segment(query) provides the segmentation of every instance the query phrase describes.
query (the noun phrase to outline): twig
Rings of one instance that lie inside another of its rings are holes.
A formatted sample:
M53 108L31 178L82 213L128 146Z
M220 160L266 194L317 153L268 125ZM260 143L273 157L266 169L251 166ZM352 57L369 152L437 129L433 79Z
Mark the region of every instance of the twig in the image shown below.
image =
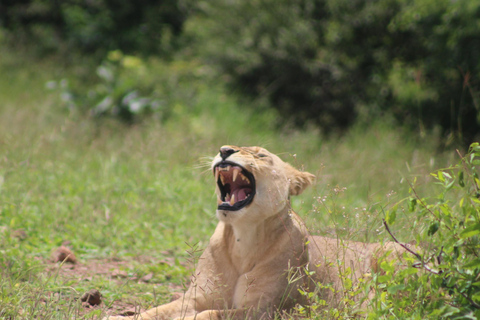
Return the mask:
M409 248L404 244L399 242L396 238L392 233L389 228L385 220L386 219L382 219L383 221L383 223L387 231L396 243L403 247L406 250L417 257L417 259L421 260L421 256L420 255Z
M456 283L454 286L455 290L456 288L459 294L460 293L463 297L469 301L472 306L478 309L480 309L480 305L475 302L469 297L462 292L460 290Z
M437 256L437 263L440 264L441 264L441 254L442 256L444 246L442 246L440 251L438 255Z
M404 244L398 241L394 235L393 235L388 226L385 220L386 219L382 219L385 227L387 231L393 239L393 240L407 251L412 254L419 260L420 260L420 264L415 263L414 262L413 267L418 268L422 268L433 274L442 274L444 270L437 270L433 269L426 265L424 261L422 259L421 255L417 253L409 248Z

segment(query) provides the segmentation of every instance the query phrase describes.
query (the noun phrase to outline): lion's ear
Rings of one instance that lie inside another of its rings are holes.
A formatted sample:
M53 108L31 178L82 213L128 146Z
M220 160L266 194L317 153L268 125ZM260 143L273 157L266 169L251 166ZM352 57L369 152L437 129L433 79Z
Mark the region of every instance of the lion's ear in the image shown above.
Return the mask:
M315 176L312 174L307 172L303 172L296 169L290 166L289 170L288 177L290 183L289 190L289 194L295 196L293 195L298 195L302 193L304 189L311 185L315 180Z

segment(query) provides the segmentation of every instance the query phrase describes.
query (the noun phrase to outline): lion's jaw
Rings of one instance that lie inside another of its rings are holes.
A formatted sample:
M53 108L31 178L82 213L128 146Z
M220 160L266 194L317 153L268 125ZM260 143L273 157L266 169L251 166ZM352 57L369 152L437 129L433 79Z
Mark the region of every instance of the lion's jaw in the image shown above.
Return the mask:
M298 194L313 181L314 176L308 173L298 171L287 163L283 162L279 157L260 147L248 147L222 146L220 153L213 159L212 168L216 182L216 190L218 206L216 214L218 219L228 224L258 223L272 216L288 209L289 203L289 196Z

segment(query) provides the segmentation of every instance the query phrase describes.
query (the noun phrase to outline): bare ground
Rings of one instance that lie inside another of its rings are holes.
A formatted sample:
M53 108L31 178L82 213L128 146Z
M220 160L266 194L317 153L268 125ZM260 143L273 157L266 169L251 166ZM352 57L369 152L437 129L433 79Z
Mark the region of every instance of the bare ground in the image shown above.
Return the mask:
M130 259L118 258L90 259L84 262L76 261L73 263L60 263L51 260L47 262L46 272L49 277L55 277L60 283L67 282L71 284L82 283L82 287L88 286L85 282L97 283L100 278L104 281L115 282L117 286L122 286L128 282L133 283L141 283L151 285L154 291L156 286L167 287L167 291L170 292L170 300L175 300L181 296L184 287L170 283L162 283L160 284L150 283L153 277L152 273L147 274L142 276L138 276L128 271L133 269L133 263L173 263L173 258L168 258L153 262L151 257L135 257ZM140 302L136 297L132 295L125 299L118 299L106 302L104 298L99 305L92 305L87 302L81 302L82 308L79 308L78 317L82 319L99 319L98 313L102 316L109 315L133 315L137 313L145 311ZM84 293L80 292L70 298L78 297ZM90 288L99 290L102 293L100 288ZM99 310L99 312L91 312L95 310ZM161 291L166 291L163 287Z

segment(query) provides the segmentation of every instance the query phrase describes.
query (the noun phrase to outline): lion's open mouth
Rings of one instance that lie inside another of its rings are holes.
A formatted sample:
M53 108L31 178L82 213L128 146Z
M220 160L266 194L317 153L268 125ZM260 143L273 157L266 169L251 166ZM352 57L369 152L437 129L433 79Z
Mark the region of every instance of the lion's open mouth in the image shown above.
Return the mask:
M218 199L218 210L225 210L234 211L239 210L251 203L255 194L255 180L253 174L237 164L226 161L222 161L214 167L215 179L220 191L220 196Z

